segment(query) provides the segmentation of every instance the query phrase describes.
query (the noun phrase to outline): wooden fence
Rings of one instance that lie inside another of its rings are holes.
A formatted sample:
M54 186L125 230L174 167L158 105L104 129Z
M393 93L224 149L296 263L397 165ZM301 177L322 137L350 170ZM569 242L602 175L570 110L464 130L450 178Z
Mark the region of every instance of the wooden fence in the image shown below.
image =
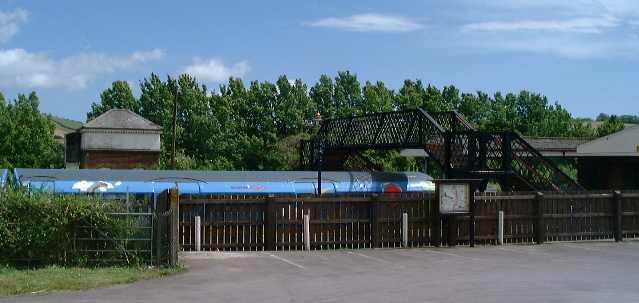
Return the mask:
M310 249L368 248L373 247L402 247L402 214L408 214L407 246L412 247L448 245L449 224L449 220L435 212L436 196L432 193L401 193L391 194L304 196L239 196L235 195L202 197L181 195L179 203L179 228L177 236L182 250L189 251L196 250L196 215L200 220L200 249L208 251L253 250L304 250L303 214L310 214ZM504 243L540 243L554 241L639 238L639 193L585 192L570 194L520 192L516 193L476 193L475 198L475 244L495 244L497 237L498 211L504 211ZM458 244L469 245L470 216L460 216L453 227Z

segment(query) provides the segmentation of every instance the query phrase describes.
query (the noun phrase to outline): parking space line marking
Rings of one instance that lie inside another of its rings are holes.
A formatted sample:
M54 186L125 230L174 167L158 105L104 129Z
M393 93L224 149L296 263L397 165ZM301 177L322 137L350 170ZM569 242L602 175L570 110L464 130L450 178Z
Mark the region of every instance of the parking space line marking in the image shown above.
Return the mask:
M500 250L518 253L533 255L546 256L550 256L550 254L542 252L535 251L528 249L524 249L520 250L502 247L495 247Z
M583 249L589 251L598 252L608 254L623 256L627 256L636 257L637 255L632 253L628 253L624 251L620 251L612 250L610 249L614 249L614 246L608 247L603 247L603 249L599 248L588 247L584 247L579 245L572 245L564 243L563 243L559 245L566 247L580 249L578 248Z
M392 263L390 264L394 263L383 259L382 259L370 256L361 253L351 252L347 252L348 254L355 255L372 260L374 260L383 263Z
M305 267L292 261L286 259L272 254L267 254L271 257L286 263L292 265L301 269L306 269Z
M426 249L422 250L429 253L439 254L444 255L457 257L469 259L477 261L482 260L477 258L471 257L469 257L461 255L450 253L437 251L433 250Z
M590 247L587 247L579 245L573 245L565 243L561 243L558 245L562 246L572 248L582 249L590 251L602 251L602 250Z

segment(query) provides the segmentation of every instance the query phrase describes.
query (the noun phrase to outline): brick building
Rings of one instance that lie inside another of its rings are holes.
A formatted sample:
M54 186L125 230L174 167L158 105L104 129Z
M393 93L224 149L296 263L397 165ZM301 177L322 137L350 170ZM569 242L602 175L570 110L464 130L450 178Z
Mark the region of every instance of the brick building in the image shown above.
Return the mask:
M157 166L159 162L161 146L160 139L162 128L131 111L124 109L112 109L83 125L80 129L65 136L65 162L67 168L111 168L118 169L151 168Z

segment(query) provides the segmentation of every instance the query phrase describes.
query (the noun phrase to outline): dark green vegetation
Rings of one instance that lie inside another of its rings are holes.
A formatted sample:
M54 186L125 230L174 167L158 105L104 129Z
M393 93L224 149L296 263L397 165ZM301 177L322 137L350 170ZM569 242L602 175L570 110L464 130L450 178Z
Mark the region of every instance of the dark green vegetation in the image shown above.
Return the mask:
M23 167L46 168L62 167L64 159L63 146L54 140L53 134L54 124L48 117L41 114L39 110L39 100L35 92L28 95L21 94L13 101L6 100L0 92L0 167L4 168Z
M123 206L121 201L109 200L100 200L96 198L73 196L62 196L43 193L7 190L0 195L0 264L12 264L22 266L37 266L53 264L62 265L81 265L88 264L87 256L77 251L75 237L79 233L78 226L89 227L102 238L123 238L131 232L126 223L109 215L111 212L122 211ZM138 264L138 260L132 256L121 263Z
M17 269L9 267L0 267L0 296L5 296L36 293L39 294L56 290L76 290L101 287L122 283L129 283L144 279L148 279L160 277L179 272L183 269L177 267L173 268L131 267L118 267L86 268L49 266L37 269Z
M126 81L116 81L100 95L100 101L93 104L86 118L91 119L112 108L127 108L162 126L164 130L160 168L168 168L170 163L173 105L176 98L178 104L177 127L177 168L245 170L287 170L296 168L298 154L296 146L300 138L308 138L317 130L313 115L319 111L324 119L386 111L420 108L430 111L457 110L480 128L488 130L514 130L525 136L570 137L591 137L604 135L619 129L619 125L612 117L595 129L583 119L576 119L558 103L551 103L541 94L526 92L489 95L483 92L463 93L453 86L446 86L440 89L417 80L406 80L398 90L389 89L382 81L361 83L353 72L340 72L333 78L324 74L312 87L298 79L293 81L282 75L275 82L255 81L246 84L240 79L231 79L214 91L187 75L163 79L154 73L140 82L140 97L135 97ZM16 125L17 118L2 119L1 123L9 123L9 127L0 130L0 141L8 142L0 153L0 164L10 167L60 167L62 156L60 147L44 134L51 128L44 118L35 118L37 102L20 101L38 98L33 94L28 97L22 96L8 106L2 101L2 115L19 115L7 109L20 106L22 115L38 123L38 127L20 127ZM372 160L383 165L386 170L404 170L416 167L416 162L399 157L396 152L370 153ZM11 140L16 133L25 133L24 139Z

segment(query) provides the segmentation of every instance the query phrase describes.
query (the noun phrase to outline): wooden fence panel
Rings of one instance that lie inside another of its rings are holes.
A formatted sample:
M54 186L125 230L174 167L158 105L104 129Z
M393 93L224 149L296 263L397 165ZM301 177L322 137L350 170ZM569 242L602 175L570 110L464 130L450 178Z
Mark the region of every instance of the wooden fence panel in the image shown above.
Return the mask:
M594 193L592 194L580 194L576 195L562 194L550 194L544 197L544 219L547 228L546 239L549 241L570 241L589 240L610 239L614 239L614 221L615 207L610 193Z
M534 197L532 193L525 192L526 193L476 193L475 200L475 237L476 243L483 244L492 244L496 243L498 219L498 211L504 211L504 243L530 243L534 242L536 211ZM460 222L460 236L461 244L468 244L469 238L469 225L467 221L469 219L466 215Z
M201 231L202 250L300 250L304 248L303 217L307 212L310 216L310 228L311 250L326 249L388 247L402 247L402 214L408 214L408 247L436 245L436 232L447 236L449 226L445 218L437 220L436 207L437 202L434 193L399 193L378 195L362 194L290 197L243 196L189 197L180 200L180 213L179 236L182 249L188 251L195 249L195 216L200 216L202 224ZM527 192L509 193L477 193L475 197L475 244L495 244L497 235L498 211L504 211L504 242L509 243L534 243L540 240L555 241L614 239L616 205L611 192L586 192L565 194L547 193L543 195ZM627 238L639 238L639 193L622 193L620 197L623 210L622 223L623 235ZM459 244L468 246L470 226L469 216L459 216L457 220L456 236ZM443 235L441 243L446 245L447 237Z
M181 200L180 205L180 237L183 251L195 251L195 217L200 215L201 225L201 249L205 251L224 251L237 250L241 251L256 250L264 250L264 201L251 199L245 200L228 200Z
M639 238L639 192L635 192L633 193L626 193L622 194L622 210L623 208L622 227L623 237L626 238L636 239Z

